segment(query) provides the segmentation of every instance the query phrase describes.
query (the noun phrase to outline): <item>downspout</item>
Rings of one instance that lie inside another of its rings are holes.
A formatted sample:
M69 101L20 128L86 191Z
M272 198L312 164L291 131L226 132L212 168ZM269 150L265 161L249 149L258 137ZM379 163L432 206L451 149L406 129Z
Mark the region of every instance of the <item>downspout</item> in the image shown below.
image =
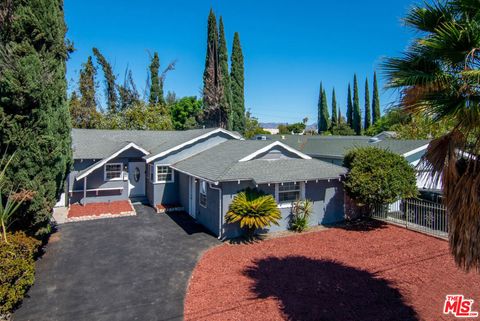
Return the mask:
M209 182L209 187L214 190L216 190L218 191L219 199L219 212L220 216L219 223L218 229L219 227L218 234L218 239L220 239L222 238L222 234L223 216L223 210L222 203L223 205L222 194L222 189L218 187L214 187L211 182L210 184ZM218 181L217 183L214 185L218 185Z

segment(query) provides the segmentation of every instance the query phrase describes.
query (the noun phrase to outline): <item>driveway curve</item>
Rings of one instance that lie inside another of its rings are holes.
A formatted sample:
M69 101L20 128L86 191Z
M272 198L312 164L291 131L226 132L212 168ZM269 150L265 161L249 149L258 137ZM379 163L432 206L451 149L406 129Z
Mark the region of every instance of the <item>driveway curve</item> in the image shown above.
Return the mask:
M64 224L52 235L45 254L37 263L36 282L29 292L22 305L14 314L14 321L29 320L69 320L183 320L183 305L188 281L197 261L205 250L220 243L216 238L208 234L186 214L156 214L153 209L145 206L135 206L138 216Z

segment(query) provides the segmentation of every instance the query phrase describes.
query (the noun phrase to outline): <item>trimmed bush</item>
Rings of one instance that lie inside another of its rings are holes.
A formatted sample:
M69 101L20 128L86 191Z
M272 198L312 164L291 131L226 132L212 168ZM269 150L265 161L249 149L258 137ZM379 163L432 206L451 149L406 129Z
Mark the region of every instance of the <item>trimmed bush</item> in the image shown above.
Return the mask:
M26 236L22 231L14 234L10 234L8 237L9 242L0 242L0 315L6 315L11 312L22 300L26 292L34 282L35 264L34 257L40 245L39 241L33 238Z
M418 193L414 168L401 156L386 150L373 147L365 147L355 149L346 155L344 161L344 166L350 169L344 182L345 189L349 196L360 205L388 204L396 201L401 198L415 197Z

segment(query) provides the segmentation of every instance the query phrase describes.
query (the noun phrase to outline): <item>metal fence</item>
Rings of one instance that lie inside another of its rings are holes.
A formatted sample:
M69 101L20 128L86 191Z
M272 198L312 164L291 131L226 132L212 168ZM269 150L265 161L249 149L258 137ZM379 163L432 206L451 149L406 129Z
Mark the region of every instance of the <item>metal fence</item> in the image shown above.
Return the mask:
M372 212L372 216L373 218L388 222L427 234L446 239L448 239L448 218L446 208L441 204L419 199L403 199L391 204L381 205L375 206Z

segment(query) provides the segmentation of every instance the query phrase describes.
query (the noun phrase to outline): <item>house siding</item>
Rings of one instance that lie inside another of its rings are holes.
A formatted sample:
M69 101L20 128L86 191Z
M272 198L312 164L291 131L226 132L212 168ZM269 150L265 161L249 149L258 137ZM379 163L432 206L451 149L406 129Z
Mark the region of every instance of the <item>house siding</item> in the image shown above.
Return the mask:
M183 208L188 212L189 210L189 176L185 174L181 173L178 173L178 183L179 201Z
M153 201L152 205L157 205L161 204L166 205L174 205L178 204L180 200L179 197L178 185L179 173L176 171L173 172L174 178L174 182L166 183L152 183L153 197Z
M313 202L313 212L310 218L310 226L314 226L322 224L331 224L340 222L344 220L344 195L343 184L338 180L323 180L316 182L311 180L305 184L305 197ZM241 235L242 232L238 225L229 224L225 223L225 215L236 194L248 187L253 188L256 186L250 181L243 181L238 184L238 182L229 182L221 184L223 192L223 237L228 238L233 238ZM266 232L274 232L288 230L291 213L291 208L286 208L280 208L282 218L279 220L279 226L274 225L264 231ZM257 188L275 197L275 184L260 184Z
M219 191L211 188L209 183L207 183L207 203L206 207L201 206L199 200L199 181L197 178L196 187L196 220L216 236L218 236L220 215L219 212Z

